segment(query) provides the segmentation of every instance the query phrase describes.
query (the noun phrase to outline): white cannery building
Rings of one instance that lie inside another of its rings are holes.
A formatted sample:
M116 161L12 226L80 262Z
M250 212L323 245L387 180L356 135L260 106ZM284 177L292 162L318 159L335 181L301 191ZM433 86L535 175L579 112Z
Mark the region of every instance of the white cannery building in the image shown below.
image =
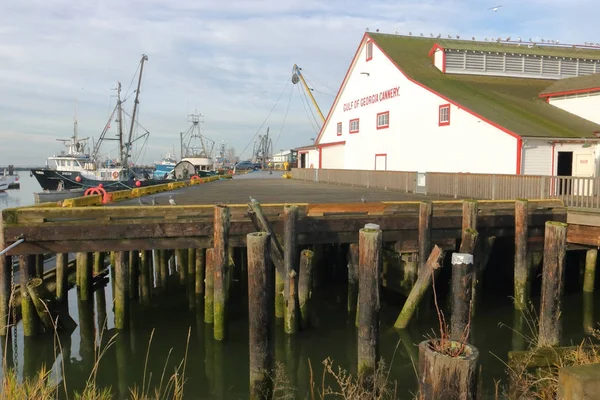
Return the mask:
M297 149L300 168L345 169L552 175L599 176L600 154L600 50L591 48L514 42L485 42L458 40L448 40L377 33L366 33L361 41L315 144Z

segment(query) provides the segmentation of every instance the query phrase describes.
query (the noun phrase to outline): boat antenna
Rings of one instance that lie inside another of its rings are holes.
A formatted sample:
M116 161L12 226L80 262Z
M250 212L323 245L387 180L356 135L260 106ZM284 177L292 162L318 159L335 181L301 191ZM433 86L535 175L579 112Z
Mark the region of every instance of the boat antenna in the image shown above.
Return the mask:
M140 71L139 75L134 103L132 117L132 121L130 127L129 135L128 140L126 144L126 151L122 163L124 167L128 165L127 161L128 161L130 150L132 144L133 128L134 130L135 121L139 100L139 96L143 72L144 64L148 59L147 55L143 54L140 63Z

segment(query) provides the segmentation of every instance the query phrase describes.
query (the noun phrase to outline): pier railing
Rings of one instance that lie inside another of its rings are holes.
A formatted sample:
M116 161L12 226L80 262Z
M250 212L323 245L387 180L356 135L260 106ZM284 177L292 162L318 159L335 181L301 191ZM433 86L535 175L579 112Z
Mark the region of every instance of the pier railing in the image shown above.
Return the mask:
M425 173L398 171L341 170L337 169L292 169L292 178L302 180L318 182L377 188L457 198L470 198L496 200L512 200L517 198L538 199L557 198L562 200L567 207L593 208L600 208L600 178L555 176L454 173L429 172Z

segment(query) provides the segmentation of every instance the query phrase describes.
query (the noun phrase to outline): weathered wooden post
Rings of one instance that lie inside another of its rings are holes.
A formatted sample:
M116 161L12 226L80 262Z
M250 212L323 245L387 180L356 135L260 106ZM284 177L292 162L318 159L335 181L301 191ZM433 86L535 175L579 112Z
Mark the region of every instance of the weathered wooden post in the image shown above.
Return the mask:
M138 299L139 293L139 265L140 257L139 250L133 250L129 252L129 270L128 279L129 291L128 289L130 299Z
M204 318L204 322L208 324L213 324L214 320L214 250L210 248L206 250L206 257L205 284L205 301Z
M230 225L230 211L229 207L221 205L216 205L214 209L214 226L213 255L214 281L213 285L214 295L214 338L217 340L224 340L226 336L227 303L226 284L227 270L229 266L228 247L228 241Z
M431 202L421 202L419 209L418 243L419 253L419 258L418 262L419 270L419 274L422 271L431 248L431 229L433 210Z
M406 328L416 310L419 303L432 283L432 276L438 268L440 268L444 256L444 252L436 244L433 248L425 265L419 272L418 278L405 303L394 325L395 328L402 329Z
M108 321L107 314L106 297L105 288L101 287L95 291L96 312L97 316L97 323L98 329L101 334L107 329Z
M117 251L115 254L115 290L113 295L115 303L114 307L115 323L115 328L118 330L123 330L128 328L129 322L129 300L127 291L129 285L128 278L128 258L125 251Z
M585 266L585 270L583 288L583 292L594 292L595 277L598 249L588 249L586 253Z
M348 270L348 290L347 307L348 313L352 315L356 310L358 294L358 282L359 248L358 244L354 243L349 245L348 258L348 262L347 266Z
M68 280L68 253L56 253L56 296L58 301L64 304L68 303L67 302Z
M35 255L19 255L20 269L20 281L21 307L23 331L24 336L36 336L40 331L40 321L27 288L28 283L35 272L35 264L36 260Z
M140 270L140 276L139 281L140 285L140 304L144 307L148 307L151 302L151 274L152 252L148 250L141 251Z
M187 249L175 249L176 266L177 272L179 273L180 285L184 285L186 281L187 271Z
M105 254L102 252L94 252L93 255L93 275L96 275L100 273L104 268L104 264Z
M13 269L12 260L12 256L2 256L2 263L0 266L0 336L4 336L7 335L10 324L10 313L11 283L11 278ZM6 347L2 347L3 351Z
M298 284L299 304L301 319L301 325L302 329L306 329L310 326L311 302L312 280L312 265L314 254L311 250L306 249L301 251Z
M272 314L274 307L274 268L271 258L271 248L270 235L264 232L247 234L248 273L248 295L249 313L252 317L249 321L250 376L250 399L263 399L265 393L271 393L269 374L273 366L273 344L271 327L273 322Z
M528 249L528 201L523 199L517 199L515 202L515 245L514 278L514 307L518 310L525 310L529 301L529 267L527 255Z
M594 327L595 323L594 318L594 298L593 293L587 292L583 292L583 328L584 332L588 335L594 335Z
M371 375L376 371L379 348L379 322L381 267L382 232L378 225L372 224L367 224L359 232L359 273L358 316L359 323L358 334L358 374L362 377Z
M284 232L283 236L284 248L284 269L285 273L284 280L284 311L285 315L284 322L284 328L286 333L293 334L297 332L299 327L298 314L298 269L299 261L297 247L297 233L296 229L298 216L298 207L295 205L284 206L283 214Z
M467 253L454 253L452 256L452 293L451 332L450 336L452 340L463 342L468 342L469 338L470 319L471 313L470 309L473 300L472 295L472 283L474 267L472 255Z
M92 284L93 282L92 277L93 265L87 252L79 252L76 256L76 271L78 290L78 294L80 299L86 301L92 299Z
M196 256L195 263L196 261L195 274L195 295L202 295L204 292L204 287L206 256L206 248L200 248L196 250Z
M559 345L561 332L561 324L560 319L562 299L564 282L563 283L566 253L566 245L567 223L552 221L547 221L545 225L545 234L542 279L541 303L539 323L539 347Z
M162 291L166 290L169 273L169 257L167 249L162 249L158 251L159 257L159 266L157 275L159 278L161 292Z
M44 263L45 259L44 254L38 254L36 255L35 264L35 277L41 278L43 277L44 269Z

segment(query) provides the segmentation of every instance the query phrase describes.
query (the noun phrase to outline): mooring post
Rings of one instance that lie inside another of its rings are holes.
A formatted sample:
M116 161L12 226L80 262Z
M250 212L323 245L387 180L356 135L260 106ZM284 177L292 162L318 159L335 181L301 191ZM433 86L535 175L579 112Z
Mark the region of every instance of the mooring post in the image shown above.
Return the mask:
M348 267L348 285L347 308L348 312L351 316L356 310L358 298L358 282L359 246L356 242L349 245L347 269Z
M206 250L205 279L205 299L204 306L205 304L204 315L204 322L208 324L213 324L214 320L214 250L210 248Z
M43 277L44 269L44 261L45 259L44 254L38 254L36 255L35 264L35 277L41 278Z
M140 288L140 304L144 307L148 307L151 302L151 274L152 252L148 250L141 251L139 284Z
M195 295L202 295L204 292L204 279L205 275L206 253L206 248L200 248L196 250L196 256L195 260L196 264L195 271Z
M35 255L19 255L20 269L20 282L21 306L23 330L24 336L34 336L38 334L40 330L40 321L26 285L35 273L35 267L36 259Z
M429 253L431 250L431 229L433 210L431 202L421 202L419 209L418 243L419 253L418 265L420 274L423 269Z
M225 339L226 335L227 303L226 284L227 270L229 266L228 247L228 241L230 225L230 211L229 207L221 205L216 205L214 209L214 233L213 248L214 252L213 256L214 280L213 286L214 294L214 338L221 341Z
M525 310L529 301L529 268L527 256L528 248L528 201L525 199L515 199L515 241L514 276L514 307L518 310Z
M273 322L272 314L274 307L274 289L273 285L274 275L274 268L271 258L271 246L270 235L264 232L256 232L247 235L248 273L248 301L250 318L249 323L250 379L250 399L263 399L266 393L271 393L269 374L273 366L273 348L272 331L271 327Z
M60 303L67 304L68 279L68 253L57 253L55 258L56 262L56 295L57 299Z
M94 276L99 274L104 268L104 262L105 254L102 252L94 252L93 255L93 274Z
M451 337L452 340L463 342L468 342L469 338L470 322L471 313L470 308L473 301L472 294L472 283L474 266L473 261L473 255L466 253L454 253L452 256L452 288Z
M566 254L566 245L567 223L552 221L547 221L545 225L545 233L543 262L542 279L541 302L539 324L539 347L556 346L560 343L561 327L560 317L564 282L563 283Z
M77 278L78 294L80 299L86 301L92 299L92 272L93 266L91 262L90 263L89 253L85 252L78 252L76 255L76 274Z
M418 306L419 303L427 291L432 282L432 275L441 267L441 263L444 257L444 253L441 248L436 245L433 248L425 265L419 272L418 278L405 303L394 325L395 328L402 329L406 328Z
M129 324L129 305L128 288L129 284L128 279L129 272L128 267L128 258L126 252L122 251L117 251L115 254L115 286L114 299L115 303L114 307L115 327L116 329L121 330L127 329Z
M177 272L179 273L180 283L181 285L185 285L187 273L187 249L175 249L176 264Z
M128 279L129 291L128 289L130 299L138 299L139 293L139 261L140 259L139 250L133 250L129 252L129 270Z
M306 249L301 251L299 271L298 288L300 313L301 317L301 329L307 329L310 325L311 304L312 278L312 266L314 254L311 250Z
M594 292L597 257L598 249L589 249L586 253L585 266L585 270L583 288L584 292Z
M12 262L12 256L2 256L2 264L0 267L0 336L6 336L8 332L8 328L10 325L10 309L11 285L11 279L13 267ZM2 347L3 352L6 347Z
M296 231L298 216L298 207L295 205L284 206L283 214L284 234L283 233L284 251L284 268L285 272L284 285L284 311L285 315L284 322L284 328L286 333L293 334L297 332L299 327L298 314L298 272L299 261L297 247L297 231Z
M360 377L373 374L377 367L377 361L379 349L379 314L380 302L381 266L382 232L378 225L372 224L367 224L359 232L359 269L358 318L359 322L358 337L358 373Z

